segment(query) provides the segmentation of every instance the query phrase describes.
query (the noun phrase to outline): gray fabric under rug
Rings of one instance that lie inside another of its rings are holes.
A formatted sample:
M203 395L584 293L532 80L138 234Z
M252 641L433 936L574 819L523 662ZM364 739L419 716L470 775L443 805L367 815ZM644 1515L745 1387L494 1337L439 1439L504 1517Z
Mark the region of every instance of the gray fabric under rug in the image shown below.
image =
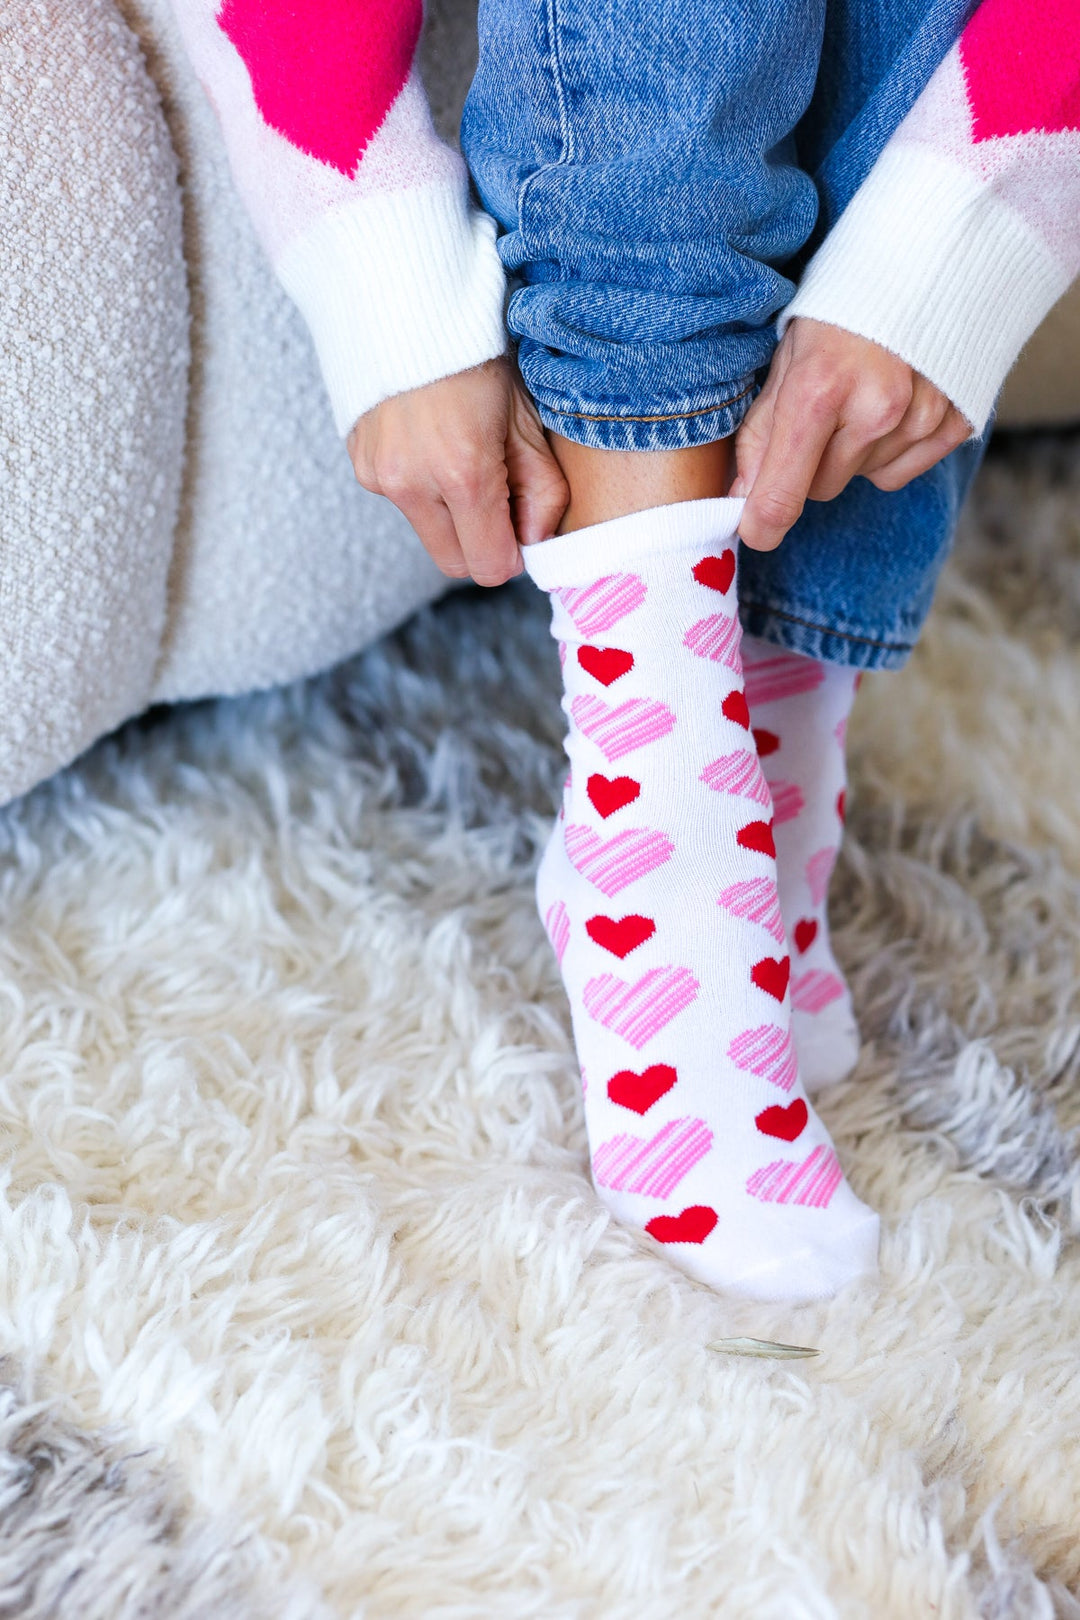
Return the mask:
M790 1310L738 1304L688 1282L647 1240L612 1225L592 1194L567 1010L530 890L562 775L557 663L542 599L526 585L456 595L336 674L271 695L154 713L0 816L0 1353L9 1358L0 1412L0 1614L40 1620L277 1616L655 1620L717 1615L772 1620L1080 1617L1080 1247L1080 444L1075 437L1002 444L989 465L925 643L908 672L865 681L853 721L851 819L834 895L838 954L850 972L866 1044L856 1076L821 1102L856 1191L883 1213L882 1278L829 1305ZM749 1360L715 1346L740 1334L820 1346L813 1361Z

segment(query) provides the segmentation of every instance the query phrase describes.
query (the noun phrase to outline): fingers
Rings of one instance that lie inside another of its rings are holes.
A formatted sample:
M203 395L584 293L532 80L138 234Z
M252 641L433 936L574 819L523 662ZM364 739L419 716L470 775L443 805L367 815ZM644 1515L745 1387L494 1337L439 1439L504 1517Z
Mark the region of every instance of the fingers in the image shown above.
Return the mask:
M459 539L456 525L450 512L441 499L434 498L424 501L418 500L400 508L412 526L437 567L451 579L467 579L471 571Z
M515 386L511 406L505 454L512 520L518 541L523 546L539 542L556 533L570 500L570 489L559 463L551 449L538 414L521 386Z
M782 344L774 359L766 384L751 406L736 433L735 450L737 475L729 491L731 497L746 497L754 486L771 437L775 403L783 371Z
M499 585L521 571L521 559L511 520L506 458L512 375L505 361L495 361L386 400L358 420L349 436L348 447L358 481L366 488L391 500L412 524L435 563L452 579L471 575L479 585Z
M926 472L971 437L971 426L960 412L950 405L937 431L930 436L899 454L890 462L867 473L869 481L884 492L892 492L903 487L912 480Z
M916 446L936 435L951 407L946 397L924 377L915 374L910 403L901 420L892 431L885 433L869 445L859 470L866 475L886 466Z
M497 586L521 572L521 559L511 519L505 464L500 454L497 460L491 456L477 457L455 467L454 472L443 480L441 494L453 524L468 572L478 586Z
M769 551L776 548L801 514L823 456L836 430L841 400L824 387L812 393L791 386L791 373L775 395L768 441L749 492L739 528L740 538L754 550Z

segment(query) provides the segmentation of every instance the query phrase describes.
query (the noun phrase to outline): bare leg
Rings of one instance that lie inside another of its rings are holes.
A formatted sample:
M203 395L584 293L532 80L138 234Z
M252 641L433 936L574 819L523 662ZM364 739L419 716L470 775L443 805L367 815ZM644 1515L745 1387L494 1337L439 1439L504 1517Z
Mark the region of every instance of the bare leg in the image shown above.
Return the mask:
M564 533L657 506L726 495L731 479L730 439L701 446L654 452L596 449L549 432L548 439L570 487L571 498L558 531Z

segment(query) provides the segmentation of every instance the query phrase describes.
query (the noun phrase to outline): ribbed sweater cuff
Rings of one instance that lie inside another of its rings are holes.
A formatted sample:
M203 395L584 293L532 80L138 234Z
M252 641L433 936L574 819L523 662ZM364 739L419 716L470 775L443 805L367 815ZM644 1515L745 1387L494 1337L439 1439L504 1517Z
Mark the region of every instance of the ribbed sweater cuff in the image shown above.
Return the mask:
M1025 342L1069 284L1068 274L1021 218L995 196L991 186L957 164L921 146L903 142L885 152L811 262L780 323L781 331L798 315L833 324L883 345L933 382L981 434L1006 375Z
M489 217L467 208L462 186L442 184L365 197L348 208L327 215L287 246L275 265L284 287L299 307L312 334L339 433L346 435L359 417L383 399L471 367L503 353L506 341L503 319L504 275L495 245L495 225Z

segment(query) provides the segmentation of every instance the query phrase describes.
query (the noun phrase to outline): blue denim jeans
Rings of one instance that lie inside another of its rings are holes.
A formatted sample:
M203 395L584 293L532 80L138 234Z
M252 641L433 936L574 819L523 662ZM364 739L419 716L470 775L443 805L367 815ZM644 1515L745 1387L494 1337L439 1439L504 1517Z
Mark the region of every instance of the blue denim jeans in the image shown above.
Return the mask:
M583 444L631 451L707 444L735 431L776 346L775 317L790 297L802 262L837 217L955 39L975 0L651 0L480 0L479 64L465 108L461 142L481 200L501 228L499 248L512 284L507 316L522 374L546 426ZM862 667L899 667L918 634L981 446L972 443L902 491L885 496L861 479L827 506L812 504L777 553L742 553L743 620L753 633L813 656Z

